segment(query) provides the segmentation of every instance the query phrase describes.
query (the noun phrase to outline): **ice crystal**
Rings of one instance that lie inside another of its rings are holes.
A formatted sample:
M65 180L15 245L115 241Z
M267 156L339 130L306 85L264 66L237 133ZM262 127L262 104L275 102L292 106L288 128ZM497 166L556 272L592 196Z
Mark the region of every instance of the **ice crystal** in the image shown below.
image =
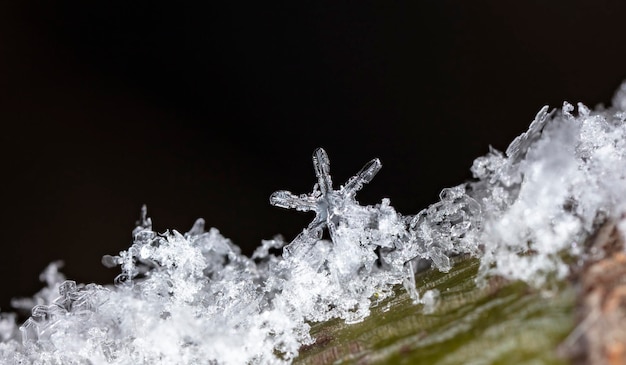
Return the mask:
M32 298L13 300L14 308L31 310L31 317L18 326L15 314L0 313L0 359L9 364L242 364L291 363L302 345L311 344L310 323L336 318L351 322L362 321L378 301L393 294L392 287L402 284L424 313L432 312L438 304L438 291L416 292L415 271L430 266L442 271L450 270L452 255L469 254L481 259L480 277L497 275L542 287L547 280L564 277L569 269L562 257L586 258L580 245L603 221L614 220L625 235L626 229L626 115L626 82L614 95L612 108L599 107L594 111L579 103L576 107L566 102L560 110L541 109L528 129L503 152L491 148L470 167L475 179L441 191L440 200L415 215L400 215L386 198L376 205L362 206L356 201L355 194L379 172L382 163L375 158L337 190L332 183L329 158L322 148L315 150L313 160L317 181L311 194L296 195L284 190L271 195L270 202L279 207L315 212L314 220L289 243L279 236L263 241L250 258L242 254L238 246L199 219L185 235L175 231L155 232L145 206L133 234L133 244L125 251L102 257L103 265L121 268L114 285L79 284L66 278L59 272L62 262L52 263L40 276L47 286Z
M297 196L288 191L283 190L273 193L270 198L270 203L275 206L303 211L314 211L316 216L303 233L322 238L322 228L327 228L333 241L337 238L336 230L340 220L347 222L351 217L345 217L348 205L355 202L355 195L365 184L370 182L382 167L380 159L374 159L367 163L356 175L351 178L338 190L333 189L330 171L330 162L326 152L323 148L317 148L313 156L313 162L318 182L314 186L312 194Z

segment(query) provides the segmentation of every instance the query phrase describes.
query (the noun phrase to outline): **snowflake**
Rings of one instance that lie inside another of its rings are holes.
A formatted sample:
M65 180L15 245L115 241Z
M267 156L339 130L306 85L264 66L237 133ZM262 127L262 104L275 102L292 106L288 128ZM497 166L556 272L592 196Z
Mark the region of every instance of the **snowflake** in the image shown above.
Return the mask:
M318 181L314 186L312 193L297 195L285 190L277 191L270 196L270 203L275 206L302 211L314 211L316 215L305 231L305 233L321 238L325 226L334 242L335 230L348 204L355 203L355 195L365 184L370 182L382 167L381 161L377 158L370 161L355 175L337 190L333 189L330 173L330 163L326 151L322 148L317 148L313 155L313 164Z

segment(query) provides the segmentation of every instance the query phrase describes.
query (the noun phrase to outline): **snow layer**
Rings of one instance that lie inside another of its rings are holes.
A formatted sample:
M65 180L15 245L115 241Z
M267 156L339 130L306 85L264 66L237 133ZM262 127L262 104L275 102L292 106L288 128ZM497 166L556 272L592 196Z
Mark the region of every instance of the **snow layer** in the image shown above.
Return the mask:
M488 154L475 160L471 170L476 180L443 190L439 201L415 215L402 216L384 199L375 206L360 206L355 197L357 192L373 179L383 165L375 158L337 190L332 183L329 158L323 149L315 150L313 161L318 182L310 194L296 195L285 190L271 194L270 203L283 208L315 212L315 219L295 238L288 243L279 236L266 241L248 258L214 227L205 232L205 222L200 218L188 233L153 231L145 206L134 233L134 243L129 249L103 259L103 264L122 268L113 285L78 284L64 278L58 270L62 263L54 262L41 275L47 286L32 298L14 301L14 307L31 309L33 315L19 327L12 313L0 313L0 359L9 364L255 364L291 363L301 346L312 343L309 323L337 318L356 323L369 315L370 307L391 294L393 286L403 284L417 305L430 312L437 302L437 292L418 293L415 288L414 271L429 264L440 271L450 270L452 255L469 254L481 259L480 278L496 275L542 287L549 280L563 278L568 272L567 258L584 259L583 240L608 218L620 222L626 208L626 82L618 89L611 108L564 105L560 110L541 109L527 132L515 139L504 153L491 148ZM322 239L325 229L331 239Z

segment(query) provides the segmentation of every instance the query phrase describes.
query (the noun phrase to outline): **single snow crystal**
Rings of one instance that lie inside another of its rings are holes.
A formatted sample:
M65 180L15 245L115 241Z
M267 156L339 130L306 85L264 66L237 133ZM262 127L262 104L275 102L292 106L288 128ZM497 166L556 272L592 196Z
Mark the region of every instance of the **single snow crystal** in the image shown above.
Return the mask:
M317 215L307 228L307 232L319 238L321 237L323 228L326 227L334 240L336 228L341 216L345 213L346 201L354 201L354 196L365 184L371 181L382 166L380 160L376 158L367 163L356 175L351 178L338 190L334 190L330 173L330 162L326 152L323 148L317 148L313 155L313 163L318 182L314 185L313 192L307 195L303 194L298 196L288 191L276 191L270 197L270 203L275 206L302 211L314 211Z

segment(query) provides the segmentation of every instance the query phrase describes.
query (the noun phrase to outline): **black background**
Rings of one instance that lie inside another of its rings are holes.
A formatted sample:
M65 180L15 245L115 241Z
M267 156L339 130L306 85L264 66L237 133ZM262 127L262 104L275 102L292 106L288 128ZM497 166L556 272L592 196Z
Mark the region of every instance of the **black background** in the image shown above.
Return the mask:
M285 188L298 193L310 192L315 179L310 158L315 146L326 147L337 186L373 157L381 157L384 167L374 181L356 196L363 203L373 204L388 196L399 212L412 215L436 200L439 189L469 180L472 159L487 152L489 144L501 150L526 127L543 104L558 107L564 102L607 103L626 74L626 8L623 1L377 1L196 2L61 1L22 2L0 4L0 163L1 291L0 307L7 311L10 297L30 295L39 289L38 274L51 260L65 259L65 274L79 282L110 283L118 271L100 266L100 257L127 248L141 205L145 203L157 229L186 231L199 216L250 253L260 240L281 233L291 239L312 216L271 207L267 200L272 191Z

